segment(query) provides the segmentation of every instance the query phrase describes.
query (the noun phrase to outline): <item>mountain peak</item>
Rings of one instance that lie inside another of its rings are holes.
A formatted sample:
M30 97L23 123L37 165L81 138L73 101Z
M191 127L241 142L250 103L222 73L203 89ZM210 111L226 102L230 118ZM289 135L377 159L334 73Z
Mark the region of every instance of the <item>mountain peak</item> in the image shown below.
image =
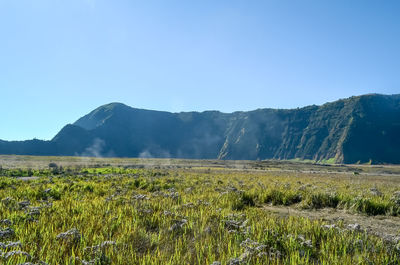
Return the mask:
M321 105L294 109L259 109L255 111L226 113L215 111L174 113L132 108L122 103L114 102L100 106L71 125L64 127L51 142L29 141L17 143L0 141L0 154L91 155L87 150L96 149L96 155L127 157L163 157L209 159L310 159L318 161L332 161L343 163L371 162L376 163L400 163L400 95L389 95L369 94L339 100Z
M112 102L114 103L109 103L101 106L97 108L88 114L82 117L75 122L74 125L81 127L87 130L92 130L103 124L109 119L113 116L118 113L125 112L134 109L122 103L116 102Z
M132 108L123 103L117 102L110 102L112 103L105 104L97 108L104 108L108 109L119 108Z

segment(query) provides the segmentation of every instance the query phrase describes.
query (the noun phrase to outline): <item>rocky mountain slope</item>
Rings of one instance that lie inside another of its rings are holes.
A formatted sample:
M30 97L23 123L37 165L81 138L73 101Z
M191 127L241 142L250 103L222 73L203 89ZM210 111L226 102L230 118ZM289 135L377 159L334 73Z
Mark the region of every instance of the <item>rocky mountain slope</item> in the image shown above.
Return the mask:
M371 94L339 100L319 106L311 106L295 109L262 109L246 112L222 113L217 111L173 113L132 108L120 103L113 103L102 106L79 119L73 124L66 125L51 141L34 140L14 142L0 141L0 154L64 155L135 157L156 157L230 159L308 159L320 161L334 161L338 163L400 163L400 95L386 95Z

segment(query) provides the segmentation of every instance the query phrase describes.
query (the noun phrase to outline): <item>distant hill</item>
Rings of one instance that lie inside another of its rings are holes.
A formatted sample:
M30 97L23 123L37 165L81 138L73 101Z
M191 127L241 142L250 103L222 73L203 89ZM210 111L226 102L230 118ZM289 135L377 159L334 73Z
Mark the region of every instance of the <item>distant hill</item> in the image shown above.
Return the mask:
M131 157L162 157L212 159L306 159L344 163L400 163L400 95L389 95L370 94L343 99L319 106L311 106L295 109L262 109L246 112L223 113L216 111L173 113L132 108L120 103L113 103L101 106L79 119L73 124L68 124L50 141L31 140L25 141L0 141L0 154L53 155Z

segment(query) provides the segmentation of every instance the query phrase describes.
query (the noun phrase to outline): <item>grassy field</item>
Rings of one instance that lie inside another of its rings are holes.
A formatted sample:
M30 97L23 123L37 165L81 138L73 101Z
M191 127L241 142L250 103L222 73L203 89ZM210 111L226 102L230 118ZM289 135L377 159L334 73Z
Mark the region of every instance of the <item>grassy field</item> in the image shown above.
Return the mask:
M157 159L121 159L56 157L0 156L0 264L235 264L400 264L400 167L395 166L339 165L325 165L292 161L225 161Z

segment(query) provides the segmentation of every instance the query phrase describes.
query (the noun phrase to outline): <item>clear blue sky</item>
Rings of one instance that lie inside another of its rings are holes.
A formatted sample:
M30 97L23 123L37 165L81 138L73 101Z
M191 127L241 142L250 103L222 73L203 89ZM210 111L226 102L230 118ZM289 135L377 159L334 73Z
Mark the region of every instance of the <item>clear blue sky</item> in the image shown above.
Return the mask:
M169 111L200 111L214 109L228 112L269 107L278 108L290 108L322 103L346 97L368 93L400 94L400 1L338 0L332 1L290 0L239 1L229 0L196 1L70 0L0 0L0 127L0 139L14 140L38 138L50 139L66 124L72 122L100 105L112 102L122 102L133 107Z

